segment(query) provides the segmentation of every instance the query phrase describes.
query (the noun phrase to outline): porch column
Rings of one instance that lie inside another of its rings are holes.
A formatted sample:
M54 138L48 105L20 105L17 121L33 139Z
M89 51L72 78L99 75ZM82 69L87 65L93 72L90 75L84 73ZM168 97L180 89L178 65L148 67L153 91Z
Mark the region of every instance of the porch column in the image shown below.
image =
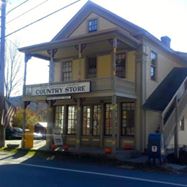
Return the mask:
M54 67L55 69L54 62L54 57L57 51L57 49L51 49L53 50L49 50L47 51L50 56L50 60L49 71L49 82L54 82Z
M116 151L116 147L117 143L116 140L117 136L116 138L117 123L117 98L116 96L112 96L112 152L114 155Z
M31 55L27 54L25 54L24 65L24 71L23 86L23 99L26 95L26 87L27 71L27 64L28 62L31 57ZM25 128L27 123L26 116L26 109L28 104L26 104L28 103L24 101L22 106L23 108L23 119L22 124L23 133L24 135L25 133ZM22 148L25 148L25 138L23 134L22 140Z
M121 148L120 147L120 143L121 131L121 106L119 102L117 105L117 124L116 122L117 128L116 126L117 134L117 149Z
M81 106L81 100L79 97L77 100L77 120L76 135L76 149L79 150L81 141L81 113L82 115Z
M48 101L47 104L48 104L47 111L47 118L48 116L47 120L48 124L47 122L47 132L46 141L47 149L50 150L51 145L53 142L53 136L54 120L54 116L55 116L54 112L55 112L53 104L54 101Z
M64 113L63 126L64 124L63 129L63 139L64 143L67 143L66 136L67 138L67 130L68 118L67 120L68 112L68 106L66 105L64 105Z
M105 120L104 122L105 112L104 108L104 104L102 101L101 106L101 120L100 135L100 147L103 148L104 146L104 126Z
M114 38L113 41L113 49L112 54L113 64L112 62L113 68L112 66L113 72L113 91L114 95L112 97L112 153L115 154L116 150L116 132L117 128L116 130L117 124L117 98L115 94L115 85L116 87L115 83L116 69L116 60L117 44L117 38Z
M179 159L179 126L178 111L178 103L176 98L176 107L175 118L176 126L175 124L174 135L174 153L176 158Z
M142 50L142 46L141 46L137 49L136 54L136 72L135 76L136 92L137 97L136 101L135 116L135 144L136 150L143 151L144 151L144 141L145 131L143 121L143 115L144 115L142 110L143 86L143 72L142 74L143 68L143 63Z

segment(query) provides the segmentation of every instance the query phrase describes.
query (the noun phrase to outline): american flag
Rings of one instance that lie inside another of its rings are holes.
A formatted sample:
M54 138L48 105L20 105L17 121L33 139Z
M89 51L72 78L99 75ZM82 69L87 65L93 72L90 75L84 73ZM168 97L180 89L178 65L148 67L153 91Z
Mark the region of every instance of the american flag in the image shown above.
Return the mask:
M5 128L10 127L12 125L12 121L16 111L16 107L11 104L6 98L4 101L4 108L2 112L1 121L1 125L5 126L3 127Z

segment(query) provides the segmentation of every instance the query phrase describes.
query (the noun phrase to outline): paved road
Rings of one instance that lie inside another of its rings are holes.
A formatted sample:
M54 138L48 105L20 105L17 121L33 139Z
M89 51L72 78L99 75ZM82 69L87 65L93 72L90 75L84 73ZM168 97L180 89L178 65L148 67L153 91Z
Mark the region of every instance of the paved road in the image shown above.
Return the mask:
M55 160L53 156L45 159L37 157L32 157L32 155L18 154L8 154L4 152L0 152L0 187L56 187L123 187L132 187L141 186L146 187L146 186L150 187L162 186L166 187L179 186L183 186L187 187L187 175L176 175L172 174L151 172L147 172L132 170L111 166L106 166L106 164L99 164L91 162L85 161L85 162L73 159Z

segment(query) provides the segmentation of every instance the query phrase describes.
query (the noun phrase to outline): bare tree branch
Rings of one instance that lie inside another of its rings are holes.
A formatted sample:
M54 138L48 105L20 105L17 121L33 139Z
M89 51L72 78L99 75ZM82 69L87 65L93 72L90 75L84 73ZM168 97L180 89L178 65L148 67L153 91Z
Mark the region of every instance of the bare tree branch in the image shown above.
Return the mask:
M17 93L23 83L23 79L22 75L24 74L20 73L21 69L21 63L20 56L18 52L17 47L19 45L9 42L7 44L6 54L5 75L5 85L4 83L5 89L5 96L8 100L10 96Z

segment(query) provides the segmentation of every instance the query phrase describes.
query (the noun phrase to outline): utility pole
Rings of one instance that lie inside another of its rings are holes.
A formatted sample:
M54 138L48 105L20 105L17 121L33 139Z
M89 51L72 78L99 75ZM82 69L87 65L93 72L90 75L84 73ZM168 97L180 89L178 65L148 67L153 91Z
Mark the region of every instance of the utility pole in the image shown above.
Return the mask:
M0 0L1 12L1 31L0 48L0 115L1 115L0 117L2 117L2 112L4 108L4 90L5 72L5 33L6 25L5 27L6 21L6 0ZM5 129L0 123L0 147L4 147L5 143Z

